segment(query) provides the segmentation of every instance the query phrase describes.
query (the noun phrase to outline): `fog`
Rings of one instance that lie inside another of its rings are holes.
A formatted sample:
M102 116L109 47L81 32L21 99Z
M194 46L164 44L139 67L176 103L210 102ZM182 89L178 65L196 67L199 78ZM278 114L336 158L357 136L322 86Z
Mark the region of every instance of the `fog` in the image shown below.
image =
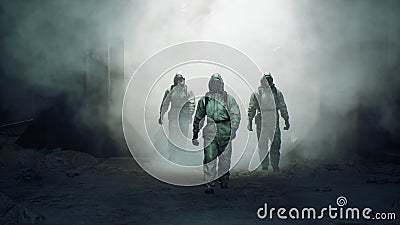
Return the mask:
M396 39L399 35L398 4L392 0L378 5L371 1L337 1L333 2L305 1L214 1L204 2L174 1L162 4L150 1L146 5L137 26L126 34L126 46L129 56L126 60L136 67L141 59L140 54L148 57L163 47L189 40L210 40L225 43L241 50L255 61L263 71L272 72L277 86L284 94L289 111L292 128L283 134L283 154L291 151L301 142L308 142L307 149L302 151L301 155L307 158L323 157L327 158L350 154L347 150L352 147L356 148L356 125L358 117L357 108L361 106L377 106L374 102L378 101L386 107L380 107L378 116L372 119L382 128L391 132L398 131L399 124L394 116L398 111L395 106L397 98L391 96L389 89L398 90L399 79L394 75L398 69L395 62L398 58L398 44ZM246 111L242 110L241 131L246 130ZM260 74L245 74L253 81L251 85L255 88L259 85L252 77ZM164 89L168 88L174 74L170 74L170 83L165 80ZM250 93L242 97L246 106ZM156 111L160 100L153 103ZM188 77L197 71L187 71ZM386 83L387 78L391 80L390 84Z
M283 154L299 147L299 143L305 143L300 155L306 158L330 156L343 153L347 147L357 145L350 139L355 138L358 116L358 107L376 107L378 111L373 119L379 128L396 137L400 126L397 118L399 97L397 93L400 81L398 74L399 38L400 23L398 17L399 5L398 1L317 1L313 0L291 1L287 0L275 1L225 1L221 0L209 1L92 1L15 1L1 1L1 25L2 29L1 44L1 63L2 75L22 83L39 96L53 96L61 92L68 92L71 99L81 98L85 95L83 75L87 72L85 55L88 48L90 53L92 79L106 82L104 77L107 66L107 45L118 46L123 42L123 47L115 50L123 52L123 64L110 69L123 71L122 81L112 83L111 110L104 110L104 104L98 103L101 112L96 116L90 115L82 108L80 116L95 123L106 123L113 135L121 131L120 117L123 89L130 77L142 62L161 49L177 43L193 40L209 40L224 43L242 51L255 61L262 71L271 72L278 88L283 92L289 111L292 128L283 134ZM154 115L153 131L157 129L158 112L164 90L172 84L174 70L164 79L160 80L154 98L148 103ZM12 105L15 111L24 111L24 106L9 103L21 98L3 82L1 94L2 105ZM240 96L242 100L240 135L246 135L247 114L246 109L251 92ZM195 72L193 68L184 70L188 77L192 76L209 77L206 69ZM254 90L259 84L260 74L245 74ZM199 88L189 82L189 88L195 91L195 96L201 96L206 87ZM139 135L141 139L146 138L142 130L137 130L132 132ZM144 95L136 98L145 98L149 90L140 90ZM109 98L100 94L95 98ZM250 135L254 143L255 132ZM33 114L39 110L30 108Z

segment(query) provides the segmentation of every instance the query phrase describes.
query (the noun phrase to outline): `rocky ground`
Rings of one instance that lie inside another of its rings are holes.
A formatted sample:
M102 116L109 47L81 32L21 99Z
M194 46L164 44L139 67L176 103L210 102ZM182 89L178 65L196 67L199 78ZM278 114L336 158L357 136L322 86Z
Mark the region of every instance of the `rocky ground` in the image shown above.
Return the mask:
M203 193L204 187L178 187L160 182L147 174L130 158L96 159L88 155L70 151L55 150L44 152L19 152L18 160L5 160L4 155L0 157L2 164L0 170L0 224L88 224L100 225L123 224L328 224L400 224L400 220L373 221L357 220L286 220L259 220L256 215L257 209L267 203L271 207L326 207L330 204L336 206L337 196L345 196L352 207L370 207L379 212L395 212L400 219L400 165L366 161L329 163L308 161L293 162L282 169L282 173L276 174L269 172L233 172L229 190L216 189L215 195L207 195ZM38 158L40 163L24 161L26 155Z

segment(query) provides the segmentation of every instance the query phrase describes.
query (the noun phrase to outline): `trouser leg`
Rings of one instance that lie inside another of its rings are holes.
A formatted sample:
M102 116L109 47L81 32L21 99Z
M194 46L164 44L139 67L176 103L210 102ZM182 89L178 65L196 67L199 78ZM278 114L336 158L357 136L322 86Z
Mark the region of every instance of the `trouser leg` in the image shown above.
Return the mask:
M223 185L227 185L229 181L229 179L230 173L229 173L231 161L232 147L232 142L230 141L227 145L223 146L220 146L219 151L218 162L218 166L219 182Z
M173 121L175 120L171 121L170 120L169 127L168 143L169 155L169 160L173 162L176 162L177 158L177 145L179 138L179 128L178 121Z
M188 138L189 138L189 130L190 120L186 119L180 119L179 123L181 124L179 124L180 128L181 133L182 131L182 136L181 138L185 140Z
M217 176L217 172L216 169L217 163L218 147L217 143L214 139L211 143L204 143L204 157L203 166L204 178L207 183L206 184L207 188L213 189L215 186L215 180Z
M259 157L261 162L261 166L263 170L268 170L269 163L268 144L268 140L267 135L263 134L262 136L264 137L260 138L261 134L261 125L257 125L257 131L258 149Z
M187 162L190 161L190 156L189 152L186 151L188 147L189 128L190 122L189 120L184 118L180 118L179 123L179 134L177 142L177 154L178 152L177 160L179 160L178 163L182 164L187 165Z
M279 127L275 132L274 138L272 143L270 152L271 156L271 164L274 169L275 170L279 170L280 153L281 141L281 133Z

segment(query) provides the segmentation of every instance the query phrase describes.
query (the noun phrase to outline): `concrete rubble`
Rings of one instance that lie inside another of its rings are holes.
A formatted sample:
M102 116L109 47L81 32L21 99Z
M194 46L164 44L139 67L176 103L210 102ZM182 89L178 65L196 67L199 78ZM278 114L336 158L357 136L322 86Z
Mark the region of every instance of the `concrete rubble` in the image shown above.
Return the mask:
M42 215L39 215L35 213L24 207L17 204L8 197L2 193L0 193L0 224L4 225L25 224L36 224L45 219Z
M46 150L24 149L19 146L15 144L6 144L0 146L0 166L12 168L63 168L86 167L90 167L94 166L97 162L96 158L87 153L71 150L62 150L60 149Z

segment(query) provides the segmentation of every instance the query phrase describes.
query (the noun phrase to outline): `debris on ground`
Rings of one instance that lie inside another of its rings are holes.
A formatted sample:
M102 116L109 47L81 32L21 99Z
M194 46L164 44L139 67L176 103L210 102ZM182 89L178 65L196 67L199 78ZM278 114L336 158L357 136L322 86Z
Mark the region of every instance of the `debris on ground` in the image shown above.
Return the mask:
M309 176L313 177L317 175L317 170L307 165L312 165L301 161L297 161L295 162L290 164L284 168L282 169L282 173L288 176L305 177Z
M400 199L395 200L392 204L392 208L395 210L400 210Z
M44 220L44 216L38 215L27 209L26 208L19 205L14 202L7 196L2 193L0 193L0 224L4 225L25 224L36 224Z
M373 184L399 184L400 182L400 178L380 177L382 178L373 177L372 178L368 178L366 181L366 183Z
M13 144L4 144L0 146L0 165L4 167L14 168L18 169L33 168L70 168L83 167L87 168L92 167L97 163L97 159L91 155L87 153L73 150L62 150L59 148L48 150L23 149L19 145ZM29 180L28 176L22 179Z
M333 189L330 187L326 187L320 188L318 187L314 190L317 192L332 192Z
M3 166L13 168L28 168L41 167L43 166L42 161L43 157L44 159L44 154L32 149L22 149L16 145L4 145L1 147L0 154L0 162Z
M77 171L67 171L66 174L66 176L71 178L72 177L78 176L81 174Z
M44 160L45 165L49 168L53 168L62 166L71 167L90 167L94 166L97 162L96 158L91 155L87 153L71 150L65 150L61 151L56 151L50 154L46 155L45 159Z
M327 171L332 172L339 172L344 170L338 165L340 164L325 164L324 167Z
M23 182L40 181L42 180L42 178L39 173L35 171L32 169L28 169L23 171L22 175L21 175L14 179L16 180L23 181Z

